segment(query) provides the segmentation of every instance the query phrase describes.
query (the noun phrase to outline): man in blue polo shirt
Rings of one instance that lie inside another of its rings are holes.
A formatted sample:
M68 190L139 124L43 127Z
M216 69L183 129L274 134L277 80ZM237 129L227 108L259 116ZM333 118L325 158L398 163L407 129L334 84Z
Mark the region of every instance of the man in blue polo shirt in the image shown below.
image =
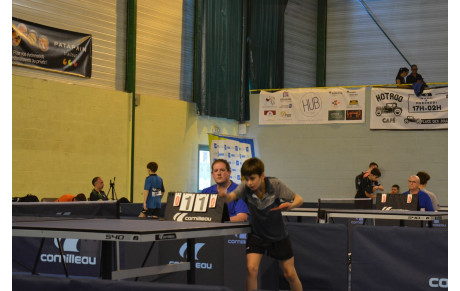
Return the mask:
M428 194L421 190L420 189L420 178L415 175L411 175L409 179L409 191L404 192L403 194L412 194L412 195L416 194L418 197L418 203L419 201L418 209L420 210L424 209L427 211L434 211L433 205L431 200Z
M231 170L229 163L223 159L218 159L213 162L211 169L212 169L211 174L216 184L202 190L201 193L205 193L209 194L214 193L219 193L219 190L223 190L227 193L230 193L238 187L239 185L230 180ZM249 211L247 205L242 199L238 199L227 204L230 218L230 221L247 221Z

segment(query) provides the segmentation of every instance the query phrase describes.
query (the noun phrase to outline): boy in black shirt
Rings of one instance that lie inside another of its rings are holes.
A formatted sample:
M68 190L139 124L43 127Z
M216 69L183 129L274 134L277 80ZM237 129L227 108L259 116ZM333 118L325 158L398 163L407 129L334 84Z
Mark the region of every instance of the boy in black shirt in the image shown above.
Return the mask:
M227 199L227 203L239 198L246 202L249 209L251 230L246 243L247 267L248 271L246 285L246 290L258 290L257 282L258 270L263 254L267 251L269 256L277 259L292 290L302 290L302 285L295 269L293 252L289 236L285 227L282 217L281 210L289 210L299 206L303 203L303 199L277 178L265 177L263 162L257 158L250 158L243 163L241 170L241 174L244 180L238 187L228 195L222 190L219 191L219 196ZM293 202L281 202L280 199Z
M384 188L380 185L378 184L378 180L381 175L381 171L377 168L373 168L367 177L363 179L355 196L355 198L376 198L376 195L372 193L379 189L383 191L384 191Z

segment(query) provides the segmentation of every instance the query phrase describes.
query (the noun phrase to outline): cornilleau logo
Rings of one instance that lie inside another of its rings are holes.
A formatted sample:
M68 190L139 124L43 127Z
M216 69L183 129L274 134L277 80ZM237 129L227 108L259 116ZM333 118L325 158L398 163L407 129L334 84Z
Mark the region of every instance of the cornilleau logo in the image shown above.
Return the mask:
M229 239L227 243L230 244L246 244L247 236L247 234L245 233L241 234L235 234L236 239Z
M209 217L199 216L188 216L187 217L188 213L179 213L181 212L177 213L173 216L173 220L176 221L182 222L185 221L206 221L211 222L213 218Z
M63 259L66 264L88 265L96 265L96 257L82 256L74 254L65 254L62 256L59 254L41 254L39 259L43 262L48 263L61 263ZM79 253L77 246L79 239L71 239L69 238L64 240L62 244L62 248L64 252L70 252ZM59 248L58 242L60 242L62 238L54 238L54 245Z
M186 254L187 248L187 243L184 243L179 250L179 254L182 258L186 259L187 257L187 252ZM198 260L198 253L200 250L205 244L206 243L195 243L195 260Z
M79 252L79 249L78 251L77 246L79 239L73 239L67 238L69 239L65 239L63 244L62 245L63 251L68 252ZM61 238L54 238L54 246L55 244L56 248L59 248L58 242L62 241L61 240Z
M181 222L183 221L185 216L187 216L187 213L179 213L181 212L177 213L173 216L173 220L175 221L179 221Z
M212 263L204 262L196 262L195 264L195 268L198 269L205 269L212 270L213 268ZM179 254L182 258L187 259L187 243L185 243L180 247L179 251ZM198 255L199 251L204 247L205 243L195 243L195 260L197 261L199 260ZM174 264L179 263L178 261L170 261L169 264Z
M430 278L429 281L429 286L432 288L448 288L448 278Z

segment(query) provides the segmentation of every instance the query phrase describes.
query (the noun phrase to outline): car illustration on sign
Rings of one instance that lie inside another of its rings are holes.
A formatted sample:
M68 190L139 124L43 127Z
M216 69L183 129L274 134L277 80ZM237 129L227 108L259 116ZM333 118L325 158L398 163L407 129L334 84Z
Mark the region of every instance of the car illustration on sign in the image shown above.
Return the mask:
M384 113L395 113L393 114L397 116L401 115L402 111L402 107L398 107L397 103L388 103L384 105L386 106L378 106L375 113L377 116L381 116L383 112Z
M416 118L412 116L408 116L404 119L404 123L407 124L410 122L413 122L419 124L421 123L421 120L418 118Z

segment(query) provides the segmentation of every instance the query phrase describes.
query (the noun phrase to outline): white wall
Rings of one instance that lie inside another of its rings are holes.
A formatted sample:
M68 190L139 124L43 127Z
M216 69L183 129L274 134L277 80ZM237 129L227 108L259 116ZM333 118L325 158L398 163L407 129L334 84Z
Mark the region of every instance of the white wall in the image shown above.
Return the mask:
M250 98L251 114L250 126L248 130L248 136L255 139L256 155L264 161L266 170L266 175L280 178L307 201L313 202L320 198L353 198L355 194L354 181L355 176L366 169L371 161L377 162L382 173L380 180L385 190L390 190L393 184L399 184L403 191L409 190L407 181L410 176L422 170L427 172L432 176L427 188L436 194L441 205L447 205L448 199L448 183L447 179L448 171L448 130L407 131L369 130L369 120L362 124L295 125L280 125L262 126L258 124L258 100L259 94L252 94ZM366 116L369 116L370 90L366 91Z

